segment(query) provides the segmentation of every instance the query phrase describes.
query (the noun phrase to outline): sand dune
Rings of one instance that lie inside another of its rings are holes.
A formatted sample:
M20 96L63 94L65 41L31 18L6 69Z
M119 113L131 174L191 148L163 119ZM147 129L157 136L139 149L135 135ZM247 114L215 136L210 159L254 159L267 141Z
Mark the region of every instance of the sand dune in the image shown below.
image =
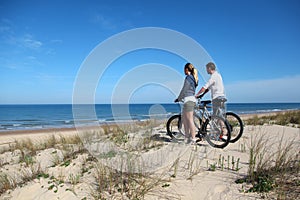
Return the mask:
M253 126L246 126L243 137L237 142L229 145L223 149L212 148L207 142L201 141L198 145L194 146L176 142L171 142L166 134L164 124L151 128L150 132L146 129L137 132L142 136L150 133L152 139L155 138L155 142L141 140L135 135L135 143L117 144L109 145L105 151L93 157L92 149L98 144L97 148L104 147L103 143L89 143L89 148L84 147L87 143L68 144L74 135L87 134L87 132L79 133L75 130L61 130L9 133L0 135L0 147L1 151L0 158L0 166L1 180L9 182L5 185L3 181L1 199L92 199L99 198L99 185L107 183L112 184L111 179L119 173L114 173L104 178L101 184L97 178L100 170L105 171L102 165L96 165L100 161L109 167L122 172L122 181L126 181L125 173L133 173L146 175L149 177L139 177L145 181L144 185L130 185L131 193L140 192L141 187L149 188L138 198L145 199L192 199L261 199L260 194L242 192L251 187L245 183L236 185L235 181L247 174L249 162L249 148L252 142L260 135L264 135L266 145L272 147L275 151L282 138L286 142L294 140L300 148L300 129L275 125ZM103 190L103 198L110 199L126 199L126 191L119 188L110 192ZM20 145L22 140L40 148L33 153L23 146L21 150L17 148L16 144ZM50 147L46 145L52 140L65 141ZM135 162L130 161L135 167L128 165L128 160L135 155ZM131 147L131 153L124 153ZM96 132L90 132L94 138ZM223 165L219 162L223 158ZM145 146L140 147L141 143ZM106 186L109 188L114 186Z

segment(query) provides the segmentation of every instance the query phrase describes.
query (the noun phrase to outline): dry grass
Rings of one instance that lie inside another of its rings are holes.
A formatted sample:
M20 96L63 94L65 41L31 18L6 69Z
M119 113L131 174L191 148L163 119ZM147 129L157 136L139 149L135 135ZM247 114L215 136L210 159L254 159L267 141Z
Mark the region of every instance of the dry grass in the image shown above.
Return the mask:
M266 137L267 134L263 133L263 132L252 137L249 149L250 156L249 157L249 166L247 176L244 178L236 181L237 183L248 182L253 186L245 191L248 192L256 192L261 193L263 197L272 195L279 199L289 199L293 197L292 199L299 199L300 196L299 189L294 189L299 187L300 178L299 174L300 170L299 153L299 142L294 140L285 141L283 135L281 137L279 141ZM274 191L271 194L270 191Z
M63 136L62 134L58 135L51 135L45 140L37 142L30 139L16 140L10 147L8 153L16 151L19 152L19 159L18 163L12 163L12 161L5 162L1 160L0 171L0 195L9 190L13 190L18 187L22 187L35 179L45 178L49 185L44 187L56 193L63 185L67 185L70 191L76 194L76 189L87 180L86 184L91 186L90 197L97 199L142 199L150 191L160 183L164 183L163 176L145 173L140 159L127 157L116 162L127 168L125 170L112 168L104 162L110 162L111 156L102 157L100 162L87 151L85 144L91 141L100 141L104 136L117 145L129 150L132 146L126 146L130 139L128 131L139 130L143 125L144 135L138 139L138 145L133 149L136 151L147 151L152 148L159 147L162 141L157 141L151 137L156 122L152 121L134 125L123 125L120 127L114 125L110 126L104 126L102 130L86 132L82 135ZM52 158L50 161L51 165L42 170L41 163L37 163L37 158L44 150L50 150ZM85 160L80 161L80 173L66 175L64 169L68 169L75 166L75 160L82 155L87 155ZM56 168L61 171L51 176L49 172ZM85 195L81 199L88 199Z
M160 183L166 182L161 177L153 174L149 174L142 171L136 173L134 169L131 171L127 169L126 172L116 170L108 167L101 162L97 162L95 165L96 172L95 174L96 180L95 185L96 183L96 189L93 194L95 199L115 199L113 198L120 199L143 199L145 195ZM134 166L141 164L134 161L123 160L120 162L124 162L123 165L129 165ZM128 162L133 162L135 163L128 164Z
M280 112L276 114L267 116L263 116L259 117L256 115L253 117L245 120L245 123L248 125L260 125L267 124L271 122L274 124L283 125L283 126L288 125L293 125L299 127L300 125L300 110L294 110L296 111Z

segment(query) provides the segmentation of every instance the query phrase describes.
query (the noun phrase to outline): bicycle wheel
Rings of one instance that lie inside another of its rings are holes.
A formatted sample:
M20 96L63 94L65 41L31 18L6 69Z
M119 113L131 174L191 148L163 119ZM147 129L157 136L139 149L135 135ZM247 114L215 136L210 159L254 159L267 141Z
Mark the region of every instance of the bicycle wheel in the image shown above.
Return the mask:
M221 117L217 116L212 116L208 118L203 125L202 130L202 132L203 134L204 132L206 141L213 147L218 148L223 148L227 146L229 144L230 140L230 128L228 123L227 120L226 120Z
M181 118L181 115L175 115L171 117L168 120L166 125L167 129L167 133L173 140L173 138L178 139L184 139L184 129Z
M180 139L184 139L185 135L185 133L184 126L182 122L181 115L174 115L168 119L166 126L167 126L167 133L171 138ZM194 122L196 130L196 137L199 137L200 139L199 131L202 124L202 121L198 115L194 114Z
M236 114L232 112L226 112L226 118L228 122L230 127L231 137L230 142L233 143L239 140L241 137L242 136L244 127L243 128L243 123L240 117Z

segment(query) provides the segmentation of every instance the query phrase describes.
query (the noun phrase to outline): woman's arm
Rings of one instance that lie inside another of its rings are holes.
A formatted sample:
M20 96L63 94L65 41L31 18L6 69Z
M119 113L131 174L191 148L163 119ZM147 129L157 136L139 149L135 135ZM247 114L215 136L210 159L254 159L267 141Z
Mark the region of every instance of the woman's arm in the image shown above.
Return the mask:
M188 82L187 78L185 78L184 84L179 95L177 99L177 101L182 101L184 99L185 95L185 91L188 90L188 89L190 85L189 80Z

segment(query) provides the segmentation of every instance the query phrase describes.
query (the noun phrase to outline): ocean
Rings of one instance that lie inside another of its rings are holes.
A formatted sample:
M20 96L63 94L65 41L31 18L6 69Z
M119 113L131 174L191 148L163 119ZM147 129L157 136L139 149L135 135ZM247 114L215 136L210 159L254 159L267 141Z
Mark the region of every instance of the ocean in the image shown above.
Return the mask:
M153 118L158 119L165 119L176 113L180 113L180 106L177 104L131 104L127 105L123 104L117 105L104 104L88 105L76 105L73 112L73 108L71 104L42 104L38 105L0 105L0 132L14 130L28 130L54 128L70 128L78 125L82 126L89 125L102 124L116 122L128 122L133 120L137 121L141 121ZM227 103L227 110L235 112L238 114L248 114L263 113L287 110L300 110L300 103ZM91 116L90 110L94 111Z

